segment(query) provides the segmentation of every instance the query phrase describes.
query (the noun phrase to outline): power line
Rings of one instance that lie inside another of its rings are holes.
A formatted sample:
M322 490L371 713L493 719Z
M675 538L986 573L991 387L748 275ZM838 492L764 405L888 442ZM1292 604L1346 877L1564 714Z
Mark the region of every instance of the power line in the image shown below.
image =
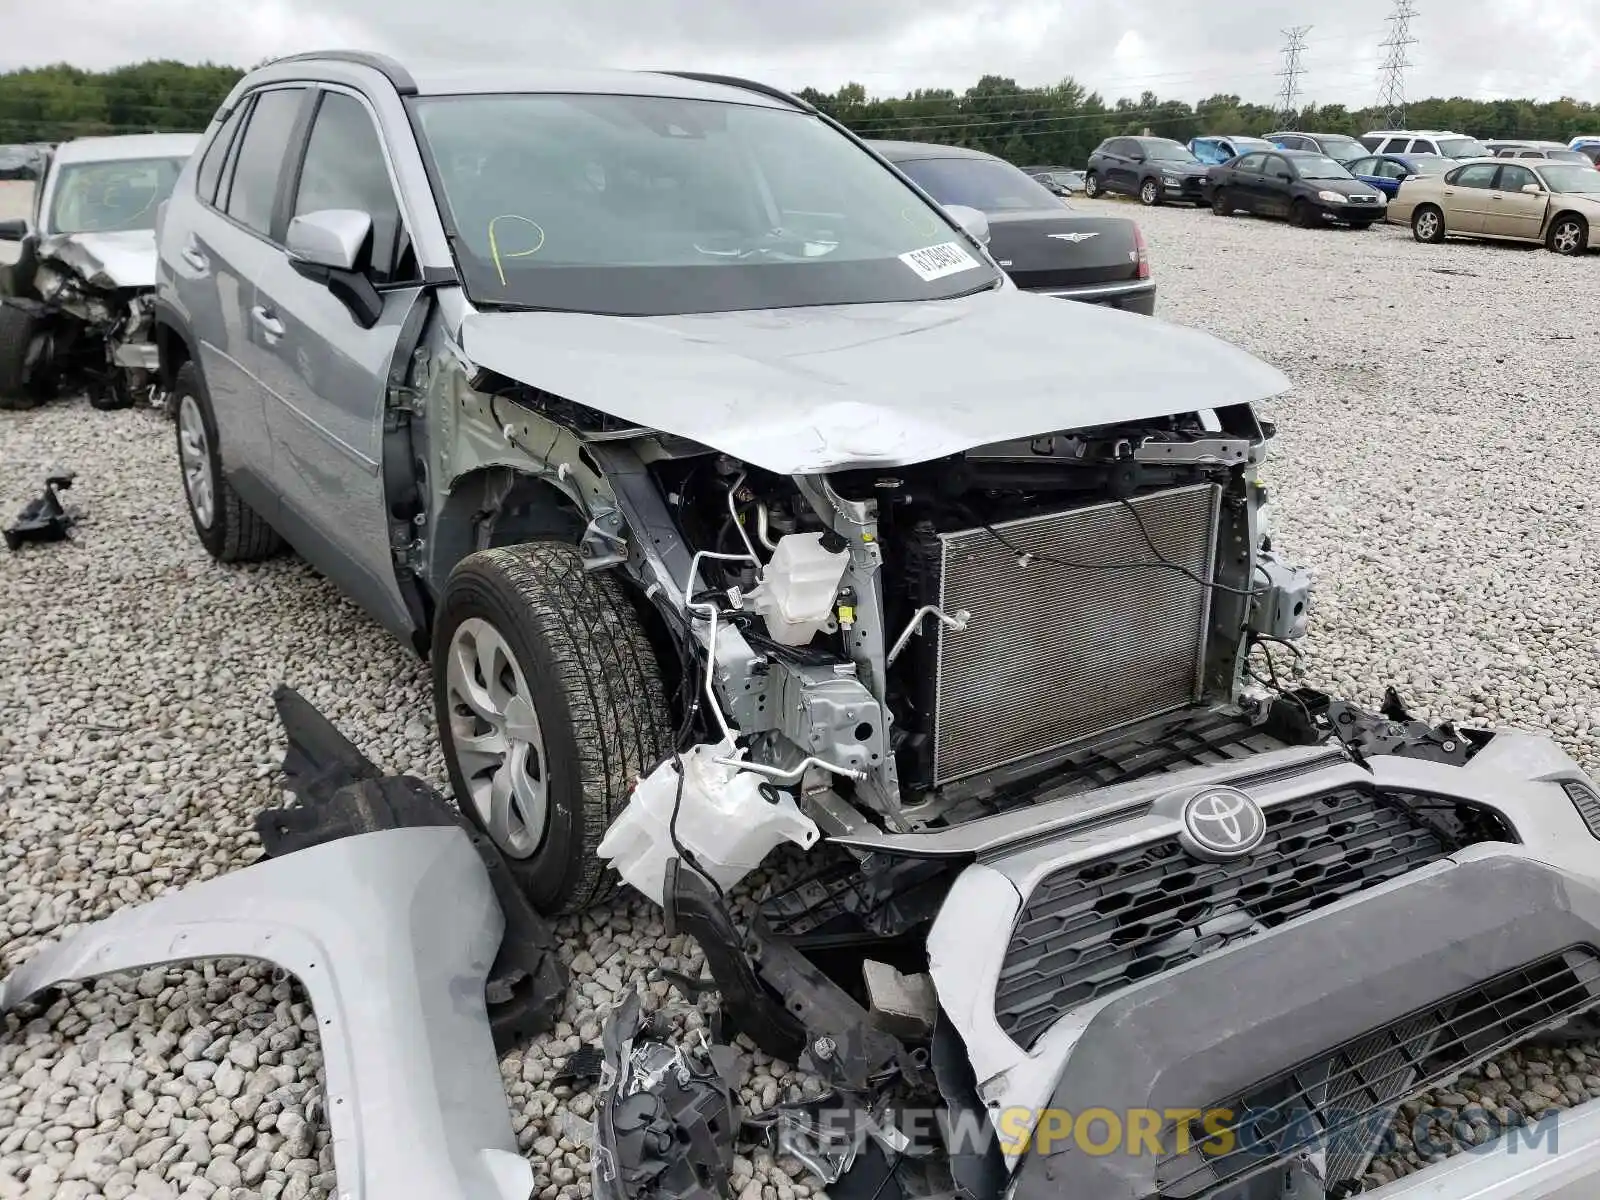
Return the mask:
M1286 40L1283 50L1284 66L1278 73L1284 79L1279 96L1278 108L1286 124L1291 124L1299 110L1299 80L1304 71L1301 57L1306 47L1305 34L1312 28L1308 24L1283 30Z
M1417 12L1411 0L1395 0L1394 8L1389 18L1390 32L1382 47L1386 52L1380 72L1380 85L1377 107L1384 110L1389 129L1405 128L1405 70L1411 65L1406 49L1418 40L1410 35L1410 22Z

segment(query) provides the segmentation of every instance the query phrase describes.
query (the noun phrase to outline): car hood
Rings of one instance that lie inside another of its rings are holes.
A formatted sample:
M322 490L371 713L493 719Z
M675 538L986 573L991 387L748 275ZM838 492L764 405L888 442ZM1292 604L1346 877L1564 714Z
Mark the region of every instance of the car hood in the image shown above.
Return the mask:
M1201 162L1179 162L1173 161L1151 160L1144 165L1166 172L1184 175L1205 175L1211 164Z
M54 258L78 273L92 286L107 288L153 288L156 280L157 253L154 232L149 230L47 235L40 240L39 251L41 258Z
M643 318L561 313L469 313L460 329L463 351L479 366L634 424L691 439L777 474L921 463L996 441L1261 400L1289 389L1280 371L1207 334L1138 315L1006 289L946 301L855 305Z
M1331 190L1347 196L1381 194L1380 190L1357 178L1337 179L1304 179L1300 181L1307 187L1317 191L1324 190Z

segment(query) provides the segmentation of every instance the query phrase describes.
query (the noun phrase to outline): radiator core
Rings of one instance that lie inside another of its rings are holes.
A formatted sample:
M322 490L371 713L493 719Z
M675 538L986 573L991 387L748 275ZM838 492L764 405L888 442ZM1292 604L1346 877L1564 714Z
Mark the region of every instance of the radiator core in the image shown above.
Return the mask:
M1060 749L1139 720L1180 709L1200 698L1211 590L1184 573L1158 565L1151 542L1163 558L1208 582L1212 577L1220 494L1218 486L1202 484L939 536L939 603L946 613L965 608L972 618L963 632L940 628L935 656L934 782L937 786ZM1150 535L1147 543L1130 505ZM1036 557L1020 564L1017 550ZM1143 564L1131 570L1109 564Z

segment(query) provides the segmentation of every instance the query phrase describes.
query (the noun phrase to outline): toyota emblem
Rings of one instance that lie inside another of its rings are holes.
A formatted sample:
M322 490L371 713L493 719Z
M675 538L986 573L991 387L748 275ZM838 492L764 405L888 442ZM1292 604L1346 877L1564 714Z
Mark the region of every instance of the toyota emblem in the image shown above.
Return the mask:
M1183 829L1179 839L1192 855L1203 860L1224 861L1242 857L1254 851L1264 839L1267 830L1264 812L1249 795L1235 788L1217 786L1200 790L1186 802L1182 812Z

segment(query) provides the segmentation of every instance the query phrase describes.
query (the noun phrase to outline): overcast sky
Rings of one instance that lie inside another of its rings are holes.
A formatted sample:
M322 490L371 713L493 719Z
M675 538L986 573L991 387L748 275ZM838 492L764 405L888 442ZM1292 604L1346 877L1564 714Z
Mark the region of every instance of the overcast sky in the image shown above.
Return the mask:
M332 46L378 49L417 60L700 69L752 75L792 89L810 84L827 90L854 79L879 95L921 86L963 88L988 71L1037 87L1071 75L1111 99L1148 90L1191 101L1220 91L1268 101L1276 94L1284 27L1309 24L1302 93L1307 100L1363 105L1374 102L1390 0L942 0L310 0L0 0L5 13L0 68L60 61L97 69L155 57L249 65L267 56ZM1407 94L1600 99L1600 0L1418 0Z

